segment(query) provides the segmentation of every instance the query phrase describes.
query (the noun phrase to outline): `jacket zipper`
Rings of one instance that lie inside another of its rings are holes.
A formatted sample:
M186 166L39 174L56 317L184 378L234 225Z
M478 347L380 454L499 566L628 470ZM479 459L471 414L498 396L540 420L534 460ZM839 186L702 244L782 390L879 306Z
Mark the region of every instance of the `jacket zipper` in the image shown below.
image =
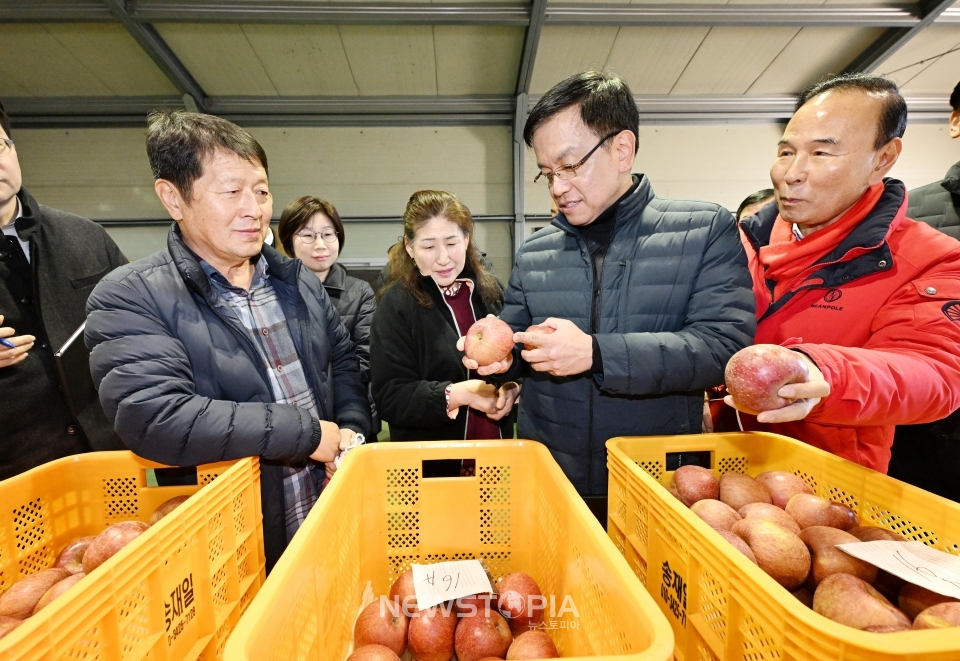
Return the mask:
M600 294L602 290L603 270L606 254L606 250L598 257L594 269L594 259L584 241L584 246L589 257L593 274L593 282L591 308L590 335L595 335L598 331L600 307ZM588 410L589 414L588 442L587 491L592 495L594 428L594 410L595 390L591 375L587 378L590 385L590 397Z

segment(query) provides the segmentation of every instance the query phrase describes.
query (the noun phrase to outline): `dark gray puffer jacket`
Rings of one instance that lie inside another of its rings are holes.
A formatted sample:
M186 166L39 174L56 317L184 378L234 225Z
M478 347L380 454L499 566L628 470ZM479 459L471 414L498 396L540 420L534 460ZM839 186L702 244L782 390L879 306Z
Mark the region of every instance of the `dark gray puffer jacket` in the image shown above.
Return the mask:
M607 495L606 440L619 435L695 434L701 431L704 389L722 383L726 363L735 352L752 343L756 327L755 301L745 256L732 215L716 204L655 198L648 179L640 174L638 188L621 202L599 282L594 283L590 253L579 231L560 214L551 225L528 238L518 253L500 317L518 331L551 317L570 319L584 332L591 333L591 307L599 296L597 337L602 357L602 374L557 378L523 366L524 383L519 406L518 435L545 443L576 488L584 496Z
M907 216L915 220L924 222L953 238L960 239L960 161L947 172L946 176L942 181L932 183L910 191L908 195L908 207Z
M85 341L91 352L91 370L105 412L121 439L135 454L167 465L188 466L252 456L261 458L261 488L265 553L269 571L286 546L282 477L282 465L304 465L320 443L320 427L306 408L275 403L266 368L250 336L230 308L213 291L196 255L185 245L175 224L168 235L168 249L113 271L96 286L88 301ZM266 245L261 251L308 382L315 393L320 417L367 435L370 430L370 411L353 343L317 277L297 260L290 260Z

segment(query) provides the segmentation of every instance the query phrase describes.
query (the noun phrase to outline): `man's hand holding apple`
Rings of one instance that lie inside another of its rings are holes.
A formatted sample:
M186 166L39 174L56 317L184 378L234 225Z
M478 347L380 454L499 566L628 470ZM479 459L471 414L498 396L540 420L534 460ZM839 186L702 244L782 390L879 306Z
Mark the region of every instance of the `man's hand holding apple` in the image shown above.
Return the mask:
M805 354L774 345L754 345L737 352L726 367L726 385L730 394L723 398L726 404L741 411L756 415L758 423L773 424L801 420L807 417L831 391L830 385L814 362Z
M567 376L581 374L590 370L593 364L593 338L581 330L570 320L550 317L540 325L540 332L533 331L519 332L514 335L515 342L524 344L525 348L521 353L522 358L536 371L547 372L555 376Z

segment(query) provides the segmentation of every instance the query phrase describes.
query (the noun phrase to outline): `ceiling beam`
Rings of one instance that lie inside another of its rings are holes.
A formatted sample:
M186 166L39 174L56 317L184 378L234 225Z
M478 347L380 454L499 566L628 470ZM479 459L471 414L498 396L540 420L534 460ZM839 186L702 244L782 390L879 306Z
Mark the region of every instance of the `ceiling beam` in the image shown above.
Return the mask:
M103 0L106 6L114 16L167 77L180 93L191 97L192 101L186 100L188 106L192 105L201 112L205 112L207 96L203 89L152 25L135 22L127 12L125 0Z
M844 73L870 73L874 71L907 43L923 30L933 24L957 0L920 0L917 4L916 9L919 17L917 23L910 27L897 27L888 29L847 66Z
M244 125L273 126L362 126L511 125L520 122L514 112L515 98L504 96L406 96L356 97L213 97L208 99L210 112ZM159 107L184 107L181 97L6 97L4 103L15 128L120 127L144 127L147 113ZM637 95L642 125L669 124L764 123L785 121L792 115L795 98L791 95L728 96L721 95ZM946 122L951 111L946 95L906 95L911 123ZM528 98L528 110L540 97L532 96Z
M532 0L530 8L530 17L525 36L516 90L517 95L528 93L530 86L541 34L547 8L547 0Z
M0 23L49 22L115 22L114 16L101 0L0 0Z

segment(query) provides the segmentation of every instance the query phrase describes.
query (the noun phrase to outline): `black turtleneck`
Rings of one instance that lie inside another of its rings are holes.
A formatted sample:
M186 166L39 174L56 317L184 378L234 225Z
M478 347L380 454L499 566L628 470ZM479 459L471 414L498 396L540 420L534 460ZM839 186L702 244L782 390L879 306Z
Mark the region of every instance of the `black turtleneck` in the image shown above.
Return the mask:
M599 297L599 284L605 256L610 244L619 206L630 195L639 187L639 179L634 179L628 190L590 224L578 228L581 235L584 239L591 256L593 272L593 281L595 285L594 298ZM593 363L591 367L591 373L595 374L602 373L602 359L598 341L595 336L592 338L593 356ZM594 300L592 305L590 334L595 334L597 330L598 318L598 301Z

